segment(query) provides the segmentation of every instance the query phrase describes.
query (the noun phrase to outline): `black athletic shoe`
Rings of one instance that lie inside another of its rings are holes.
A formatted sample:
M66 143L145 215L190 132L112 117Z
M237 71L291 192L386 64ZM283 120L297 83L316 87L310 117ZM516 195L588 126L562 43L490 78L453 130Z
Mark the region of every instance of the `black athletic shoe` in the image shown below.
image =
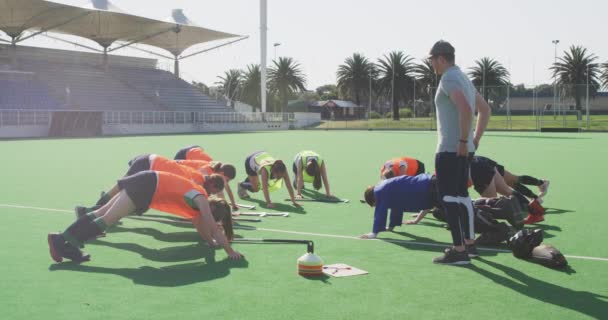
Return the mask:
M69 243L65 243L64 245L63 252L63 257L71 260L74 262L80 263L88 261L90 261L90 255L83 253L80 249L73 246Z
M449 265L463 265L470 264L470 259L466 251L459 252L453 248L449 248L445 250L444 255L433 259L433 263Z
M57 233L49 233L47 237L50 253L51 256L54 261L59 263L63 261L63 250L65 242L65 240L61 234Z
M479 256L477 249L475 244L471 244L473 245L466 245L466 250L469 258L475 258Z

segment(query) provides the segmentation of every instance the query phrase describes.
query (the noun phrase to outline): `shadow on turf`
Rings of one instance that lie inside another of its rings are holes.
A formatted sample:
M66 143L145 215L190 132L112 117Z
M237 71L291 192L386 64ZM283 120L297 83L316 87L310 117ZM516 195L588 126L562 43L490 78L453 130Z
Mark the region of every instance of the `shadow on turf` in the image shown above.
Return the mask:
M176 262L194 260L203 258L207 261L212 257L214 249L200 243L196 243L188 245L171 247L158 249L152 249L133 243L116 243L100 240L96 240L93 244L101 245L117 249L129 251L136 253L147 260L161 262Z
M113 227L107 231L110 233L117 233L124 232L135 233L149 236L157 240L167 242L196 242L200 240L200 236L196 232L192 226L193 231L189 232L174 232L166 233L153 228L143 227L135 227L131 228L119 227ZM172 222L168 222L169 224Z
M132 280L136 284L163 287L175 287L213 280L225 277L229 275L232 268L248 268L248 263L245 259L237 260L225 259L216 263L213 256L208 257L205 262L193 262L173 265L157 268L156 267L144 266L137 268L112 268L93 266L89 266L85 264L66 263L54 264L49 267L49 271L54 271L65 270L92 273L112 274Z
M606 317L606 310L608 310L608 302L601 299L608 299L608 296L604 296L594 293L586 291L578 291L566 288L531 277L520 271L482 258L477 258L476 263L482 262L504 273L504 275L497 274L477 267L473 264L468 267L472 270L489 279L498 284L524 295L542 302L569 309L589 316L598 319L602 319ZM572 269L563 272L574 273Z
M302 207L295 207L292 205L282 204L284 203L273 202L274 207L269 209L266 205L266 201L252 198L248 198L243 201L253 202L257 204L257 207L276 211L281 212L287 212L301 214L305 214L306 210Z
M548 214L560 214L574 212L576 211L566 209L552 208L545 208L545 213Z
M412 239L411 241L402 239L382 238L377 238L380 240L412 250L437 251L442 251L446 248L451 247L451 244L436 241L429 238L417 236L416 235L401 231L392 231L392 233ZM499 250L508 250L507 246L502 245L493 247L487 246L479 246L480 255L485 256L496 256L499 252Z

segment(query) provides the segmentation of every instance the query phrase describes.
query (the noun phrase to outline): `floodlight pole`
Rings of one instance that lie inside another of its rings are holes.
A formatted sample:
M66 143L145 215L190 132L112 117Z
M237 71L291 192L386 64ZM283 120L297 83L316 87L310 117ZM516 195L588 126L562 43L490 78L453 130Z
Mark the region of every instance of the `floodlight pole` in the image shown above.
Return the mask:
M557 103L557 78L556 69L554 72L554 102L553 106L554 112L554 116L556 115ZM559 40L553 40L552 42L554 45L554 67L556 66L557 54L557 46L559 42Z
M261 78L261 107L262 113L266 113L266 94L267 62L267 0L260 0L260 44L261 54L260 58Z
M587 76L586 95L586 116L587 130L589 130L590 121L589 108L589 98L590 94L589 90L590 80L589 82L590 77L589 70L590 65L591 64L587 63Z

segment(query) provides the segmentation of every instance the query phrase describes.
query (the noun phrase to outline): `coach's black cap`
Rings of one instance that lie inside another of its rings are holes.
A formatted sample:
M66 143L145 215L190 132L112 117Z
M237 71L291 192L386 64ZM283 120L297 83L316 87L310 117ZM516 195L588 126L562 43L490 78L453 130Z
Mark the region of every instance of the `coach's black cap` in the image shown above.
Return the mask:
M453 46L448 42L443 40L438 40L433 46L430 51L428 58L434 57L433 56L454 54L455 50Z

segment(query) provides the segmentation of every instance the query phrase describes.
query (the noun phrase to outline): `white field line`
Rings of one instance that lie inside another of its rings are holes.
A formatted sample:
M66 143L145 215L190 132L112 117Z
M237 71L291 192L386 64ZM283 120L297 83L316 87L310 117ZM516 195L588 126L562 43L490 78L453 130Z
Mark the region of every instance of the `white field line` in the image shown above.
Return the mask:
M355 240L362 241L379 241L395 243L399 243L435 247L446 247L450 245L446 243L432 243L394 239L378 239L364 240L354 236L350 236L329 234L306 232L275 229L262 228L256 227L256 230L280 233L312 236L328 238L334 238ZM70 213L74 213L73 210L58 209L7 204L0 204L0 208L27 209L31 209L43 211ZM576 259L608 262L608 258L583 256L565 255L565 257L572 259ZM189 224L191 223L187 221L183 221L159 219L150 218L145 220L164 222L164 221ZM502 252L506 253L510 252L509 250L489 248L482 248L478 247L479 250L495 252Z

